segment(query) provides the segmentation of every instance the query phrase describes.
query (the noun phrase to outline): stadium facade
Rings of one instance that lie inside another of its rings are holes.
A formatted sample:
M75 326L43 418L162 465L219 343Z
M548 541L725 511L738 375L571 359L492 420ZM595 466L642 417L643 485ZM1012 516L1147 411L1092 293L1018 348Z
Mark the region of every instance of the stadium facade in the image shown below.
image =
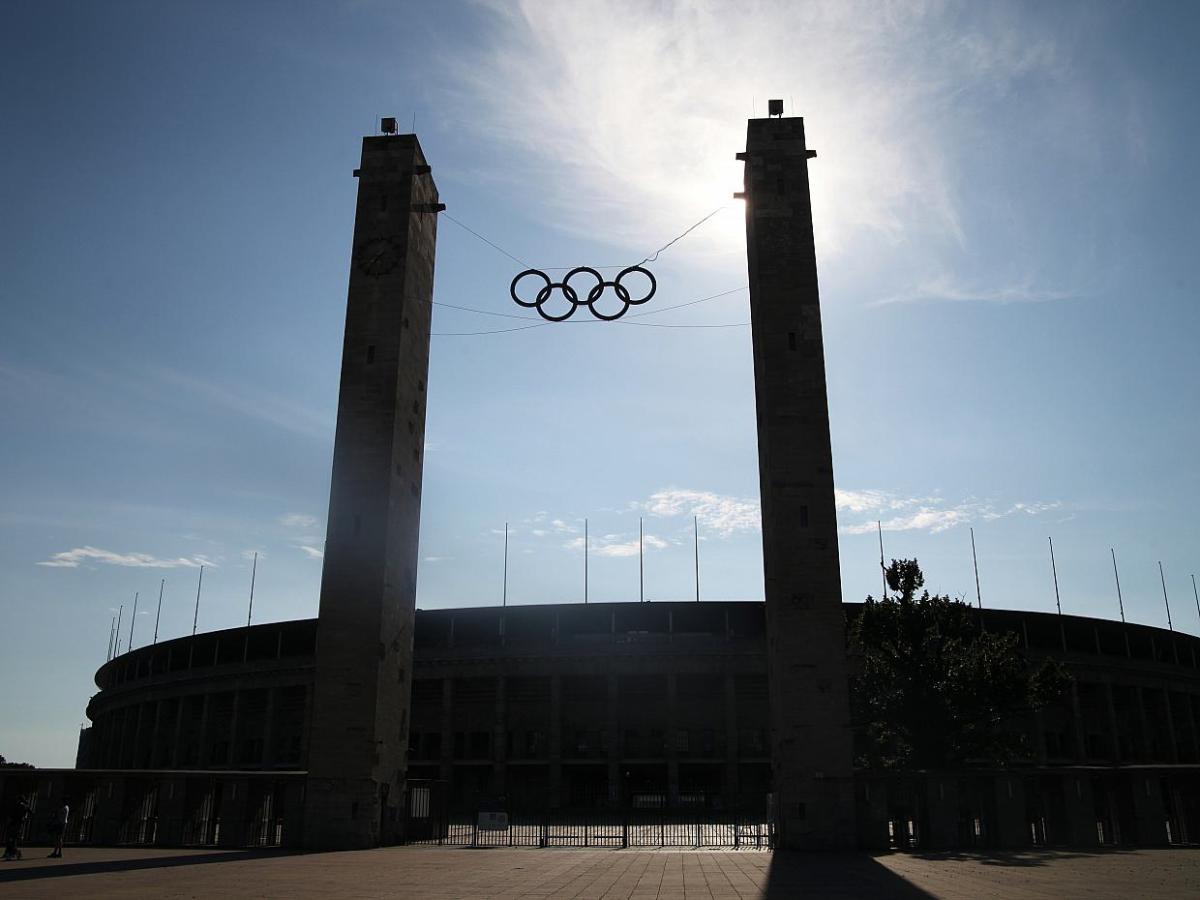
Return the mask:
M557 811L568 817L662 805L698 822L763 812L771 780L765 607L760 602L578 604L420 611L416 617L408 756L409 783L444 784L447 818L500 806L515 817ZM1047 613L989 610L982 613L987 630L1013 632L1030 661L1059 659L1074 678L1062 701L1009 726L1030 736L1032 759L1006 770L855 772L856 838L859 846L939 848L1179 844L1200 837L1200 638L1153 627ZM31 792L39 799L30 836L42 834L57 796L73 797L73 840L201 846L302 845L316 665L316 618L201 634L136 649L105 664L95 675L100 690L87 705L91 726L81 732L76 770L9 770L3 774L3 793ZM853 619L860 607L846 603L845 614Z

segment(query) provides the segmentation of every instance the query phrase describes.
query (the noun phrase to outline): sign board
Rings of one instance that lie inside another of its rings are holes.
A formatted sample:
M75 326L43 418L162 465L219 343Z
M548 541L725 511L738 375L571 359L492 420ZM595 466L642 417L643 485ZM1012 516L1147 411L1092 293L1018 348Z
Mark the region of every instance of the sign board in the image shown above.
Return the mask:
M478 829L481 831L500 831L507 830L509 826L508 817L507 813L503 811L482 811L478 813Z

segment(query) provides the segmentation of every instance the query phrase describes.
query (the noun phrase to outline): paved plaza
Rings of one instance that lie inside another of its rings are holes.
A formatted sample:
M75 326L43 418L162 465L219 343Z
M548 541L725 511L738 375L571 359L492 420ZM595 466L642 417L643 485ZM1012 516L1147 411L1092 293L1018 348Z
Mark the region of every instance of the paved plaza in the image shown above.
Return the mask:
M1033 853L891 855L846 854L806 855L743 851L548 850L406 847L343 853L299 854L227 851L69 848L63 860L45 859L46 849L27 848L24 861L0 864L0 898L324 898L483 898L499 900L575 898L582 900L777 900L781 898L940 898L1032 900L1200 897L1200 850L1146 850L1095 852L1048 851Z

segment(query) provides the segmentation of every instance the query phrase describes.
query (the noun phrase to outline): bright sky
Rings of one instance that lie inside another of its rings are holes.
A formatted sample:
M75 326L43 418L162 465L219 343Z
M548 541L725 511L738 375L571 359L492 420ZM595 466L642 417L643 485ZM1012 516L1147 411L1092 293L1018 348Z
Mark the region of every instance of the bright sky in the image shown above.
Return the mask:
M878 2L406 4L363 1L336 3L9 3L0 14L0 672L0 755L44 765L69 765L114 614L140 594L133 644L151 640L160 578L166 578L160 637L190 631L199 563L206 563L200 629L244 623L252 553L259 552L255 621L309 617L317 610L360 137L389 113L418 132L448 212L519 257L544 266L631 264L716 208L726 208L654 263L660 292L645 311L744 287L746 281L739 163L747 119L777 96L806 119L815 207L846 600L878 590L877 518L890 556L918 556L933 589L974 599L969 528L974 526L985 606L1054 609L1047 536L1054 536L1064 612L1117 616L1109 548L1115 546L1129 619L1165 626L1160 559L1177 629L1200 632L1190 573L1200 570L1196 524L1200 313L1196 310L1198 14L1192 4ZM583 517L590 519L592 599L637 600L637 517L646 529L646 596L660 601L692 596L692 515L700 517L702 596L762 598L755 426L747 296L741 292L634 321L721 329L569 324L479 336L523 323L439 306L434 317L418 605L429 608L500 603L503 527L510 523L509 602L581 601ZM442 302L519 316L506 291L518 265L443 218L434 297Z

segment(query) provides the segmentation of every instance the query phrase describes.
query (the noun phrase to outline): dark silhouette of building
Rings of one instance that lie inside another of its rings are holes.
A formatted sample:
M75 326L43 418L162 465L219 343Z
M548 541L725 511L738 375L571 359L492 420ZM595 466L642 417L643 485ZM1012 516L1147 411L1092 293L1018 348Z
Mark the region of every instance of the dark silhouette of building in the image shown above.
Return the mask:
M773 117L748 124L745 187L763 524L765 602L557 605L416 612L414 605L437 194L415 136L389 134L364 138L319 618L200 634L126 652L100 667L75 770L0 770L0 806L23 794L33 798L32 836L44 835L57 797L71 797L70 841L172 845L362 847L399 840L436 792L448 809L589 810L662 806L699 818L742 808L775 822L782 847L942 847L1180 843L1200 837L1200 639L1156 628L1030 612L981 611L987 630L1014 632L1032 663L1045 656L1064 661L1076 679L1068 698L1028 720L1004 723L1033 737L1034 758L1004 770L880 772L853 769L844 620L858 608L841 602L829 426L803 122ZM409 776L422 782L419 811L405 785Z
M772 781L765 603L630 603L417 611L414 648L409 777L445 782L449 808L468 813L501 799L510 811L622 809L650 796L699 816L737 808L761 812ZM988 610L982 616L989 631L1014 633L1033 664L1046 657L1063 661L1076 681L1069 695L1027 720L1006 723L1030 736L1034 757L1008 769L855 773L856 839L861 846L978 847L1182 843L1200 836L1200 638L1146 626L1048 613ZM81 734L78 771L12 770L2 773L5 800L22 788L45 798L72 796L72 834L108 841L239 845L303 841L302 791L310 757L307 736L316 674L317 620L300 620L184 637L128 652L101 667L88 713L93 725ZM38 829L53 809L47 798L35 810Z

